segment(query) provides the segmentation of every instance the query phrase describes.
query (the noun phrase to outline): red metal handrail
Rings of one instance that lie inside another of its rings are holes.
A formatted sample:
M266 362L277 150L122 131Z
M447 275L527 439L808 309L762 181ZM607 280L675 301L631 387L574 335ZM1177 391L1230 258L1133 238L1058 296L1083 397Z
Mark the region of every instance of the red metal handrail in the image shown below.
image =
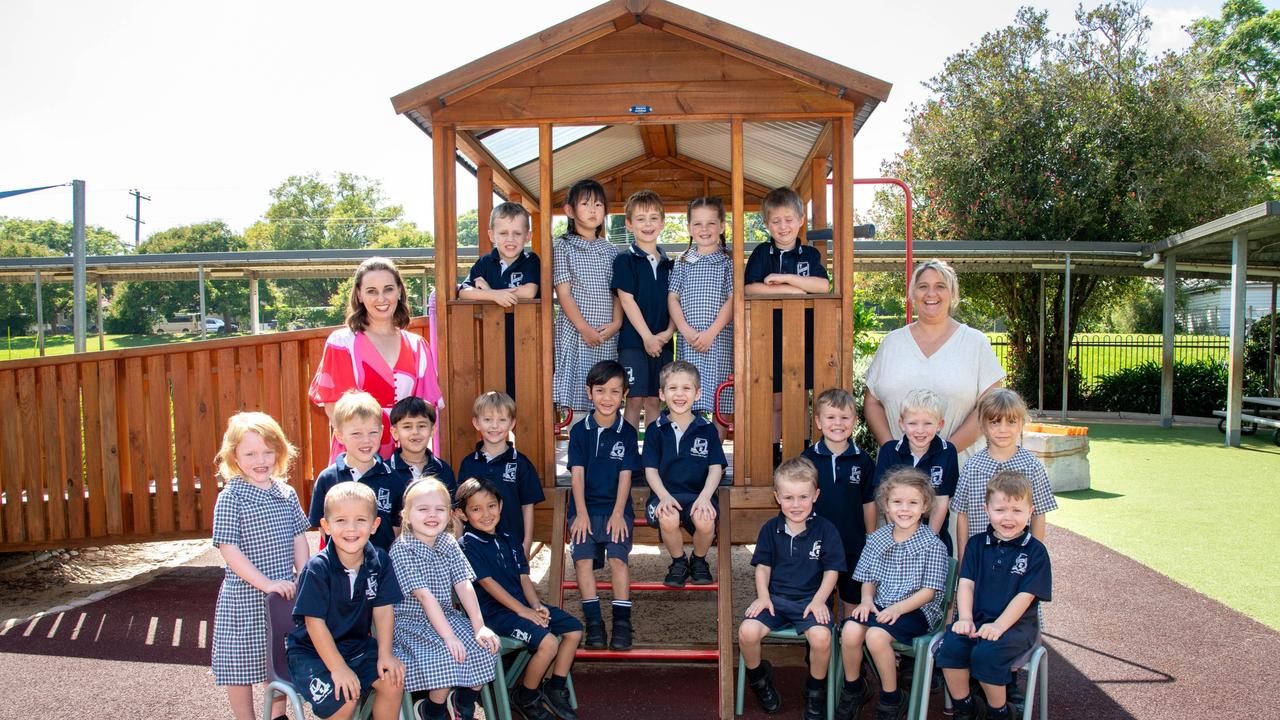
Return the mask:
M721 411L721 394L724 389L734 387L735 385L734 377L731 373L728 378L717 386L713 399L713 414L714 418L718 423L726 428L729 432L733 432L733 426L732 415L727 418Z
M900 179L889 177L881 178L854 178L850 181L855 185L878 184L891 184L900 187L905 195L905 241L906 245L905 264L906 272L905 289L905 310L906 322L910 324L913 312L911 296L911 276L913 268L913 194L908 184ZM827 180L829 185L834 185L834 178Z

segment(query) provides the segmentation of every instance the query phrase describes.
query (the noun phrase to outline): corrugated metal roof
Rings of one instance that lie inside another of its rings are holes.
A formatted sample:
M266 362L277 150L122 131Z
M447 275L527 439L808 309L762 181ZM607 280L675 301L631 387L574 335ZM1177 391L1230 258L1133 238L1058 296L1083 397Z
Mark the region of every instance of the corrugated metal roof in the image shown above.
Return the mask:
M511 168L537 159L538 155L539 132L537 127L506 128L485 136L480 141L491 154L505 167ZM552 131L553 149L558 149L600 130L605 126L576 126L554 127Z
M638 125L615 125L595 133L580 136L578 140L559 147L553 153L553 190L560 190L583 178L590 177L646 153ZM511 173L519 182L540 196L539 179L539 165L536 159L536 129L534 129L535 139L535 151L532 159L517 167L512 168Z
M815 122L750 122L743 125L744 161L744 177L769 187L790 186L822 129L822 124ZM723 123L676 124L677 150L679 154L714 166L729 172L731 163L729 126Z

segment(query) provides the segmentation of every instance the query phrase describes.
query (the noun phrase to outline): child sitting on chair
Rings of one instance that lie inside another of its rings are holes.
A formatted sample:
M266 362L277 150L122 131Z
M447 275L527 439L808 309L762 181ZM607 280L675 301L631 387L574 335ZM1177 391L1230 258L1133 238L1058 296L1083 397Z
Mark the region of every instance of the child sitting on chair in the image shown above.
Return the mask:
M772 683L771 664L761 659L761 642L770 632L790 626L808 641L809 649L809 676L804 686L804 720L823 720L826 715L826 679L832 639L830 600L839 572L845 569L845 557L839 533L831 522L813 513L814 502L819 494L817 470L808 458L796 457L781 463L774 473L774 494L782 512L761 527L753 560L757 598L747 607L745 619L739 627L739 642L749 684L765 713L775 713L781 708L781 697Z

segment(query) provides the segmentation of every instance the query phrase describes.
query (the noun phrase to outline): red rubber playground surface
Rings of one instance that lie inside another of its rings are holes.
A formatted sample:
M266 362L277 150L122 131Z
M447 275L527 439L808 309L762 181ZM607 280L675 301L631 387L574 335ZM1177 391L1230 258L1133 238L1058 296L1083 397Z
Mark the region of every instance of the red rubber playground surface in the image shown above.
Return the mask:
M1064 719L1277 717L1276 698L1280 680L1280 634L1113 551L1066 530L1050 526L1048 542L1054 560L1055 600L1045 611L1050 680L1050 717ZM224 693L214 686L208 667L214 603L222 571L212 553L143 584L82 607L0 629L0 718L104 718L228 717ZM713 667L707 666L627 666L582 663L574 671L583 719L712 718L716 715ZM777 673L785 707L777 717L797 717L802 668L786 666ZM745 718L762 718L749 695ZM933 698L930 718L941 718L939 695Z

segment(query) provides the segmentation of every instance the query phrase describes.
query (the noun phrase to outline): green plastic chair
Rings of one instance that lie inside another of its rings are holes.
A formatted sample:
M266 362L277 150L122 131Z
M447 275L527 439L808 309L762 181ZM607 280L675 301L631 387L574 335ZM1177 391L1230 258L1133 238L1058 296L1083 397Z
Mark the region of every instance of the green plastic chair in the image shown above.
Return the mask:
M509 692L519 680L532 655L525 643L508 637L500 637L500 650L496 665L495 681L484 687L482 695L487 718L492 717L502 720L511 720L512 716L510 707ZM567 679L571 707L577 709L578 705L571 672ZM510 670L504 667L503 657L516 652L516 656ZM491 705L496 714L490 714Z
M1038 632L1031 647L1015 660L1011 669L1019 669L1028 672L1026 701L1022 708L1021 714L1022 720L1031 720L1038 693L1039 720L1048 720L1048 673L1047 652L1042 643ZM932 674L934 657L944 633L940 632L933 636L926 654L926 670ZM925 693L918 718L927 717L929 695ZM943 692L949 704L950 699L944 686Z
M833 720L835 703L838 697L838 686L837 682L839 653L838 642L838 636L833 627L831 655L828 665L826 715L827 720ZM736 684L735 707L735 715L743 715L746 671L744 659L739 651ZM791 626L769 632L766 636L765 640L776 640L794 644L805 641L804 636L796 632L795 628Z

